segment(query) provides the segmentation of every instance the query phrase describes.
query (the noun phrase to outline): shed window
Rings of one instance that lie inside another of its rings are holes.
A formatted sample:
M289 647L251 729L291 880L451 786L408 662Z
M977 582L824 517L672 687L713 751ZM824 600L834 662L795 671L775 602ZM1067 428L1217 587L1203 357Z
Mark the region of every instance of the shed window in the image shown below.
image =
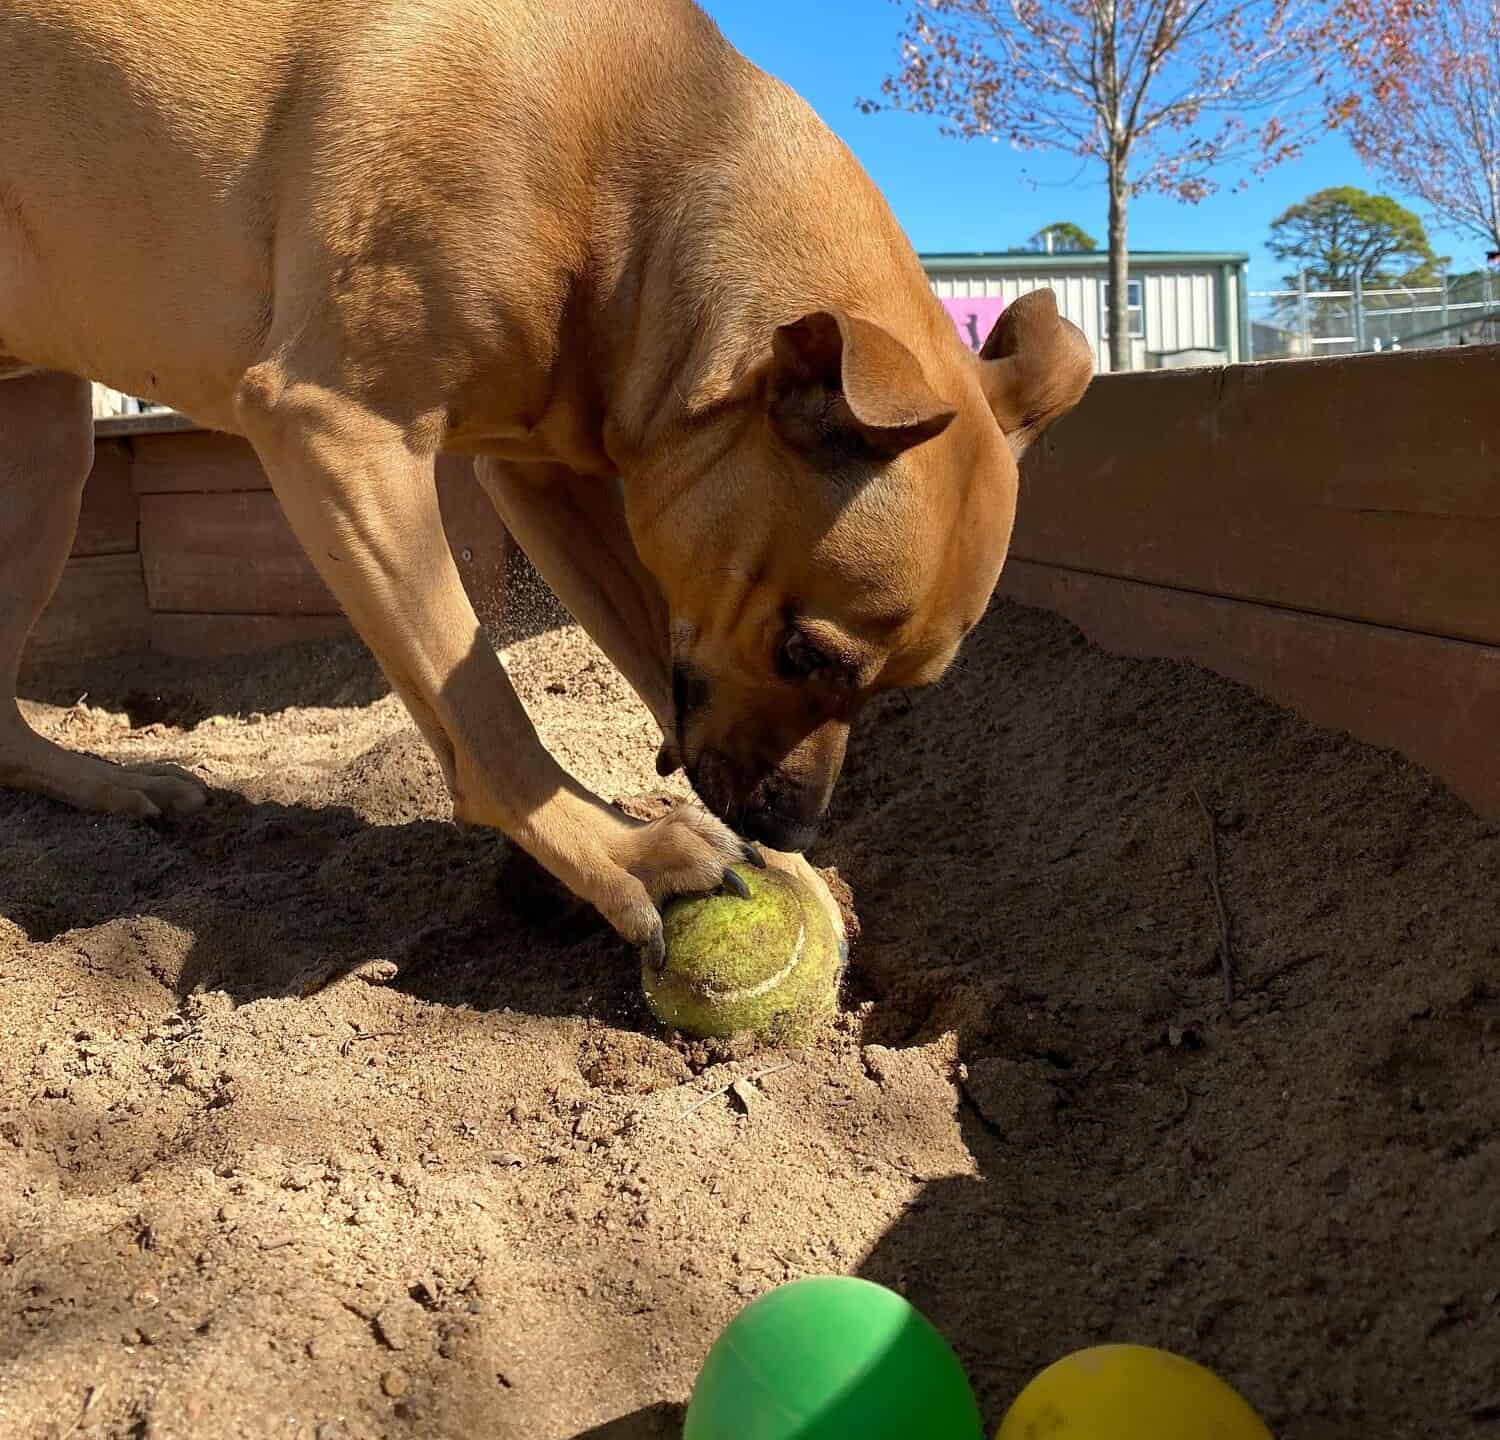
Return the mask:
M1143 280L1132 279L1127 282L1128 312L1128 326L1130 338L1145 339L1144 300ZM1101 333L1108 335L1108 322L1110 285L1107 280L1102 287L1102 302Z

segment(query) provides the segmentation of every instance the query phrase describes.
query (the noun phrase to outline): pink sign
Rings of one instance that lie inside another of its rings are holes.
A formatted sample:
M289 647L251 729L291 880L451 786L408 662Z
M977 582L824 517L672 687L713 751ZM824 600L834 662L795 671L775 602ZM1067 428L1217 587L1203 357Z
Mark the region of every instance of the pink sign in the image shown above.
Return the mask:
M972 350L978 352L1004 309L1005 301L998 297L969 299L943 298L941 303L953 319L961 335Z

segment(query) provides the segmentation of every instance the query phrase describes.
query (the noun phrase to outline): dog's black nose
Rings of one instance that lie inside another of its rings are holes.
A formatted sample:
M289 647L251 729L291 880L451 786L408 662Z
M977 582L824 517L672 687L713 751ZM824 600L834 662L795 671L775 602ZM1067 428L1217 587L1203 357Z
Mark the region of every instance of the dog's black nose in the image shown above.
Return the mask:
M818 825L786 816L768 808L744 812L741 822L742 834L777 851L800 853L811 847L818 835Z

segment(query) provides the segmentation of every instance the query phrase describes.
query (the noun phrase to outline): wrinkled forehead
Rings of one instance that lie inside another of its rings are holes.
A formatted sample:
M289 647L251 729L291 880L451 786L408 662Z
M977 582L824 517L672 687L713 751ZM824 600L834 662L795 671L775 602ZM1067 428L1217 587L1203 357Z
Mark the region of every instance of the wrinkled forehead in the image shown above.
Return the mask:
M866 612L894 627L900 617L931 609L984 608L1007 548L1015 507L1015 466L1005 446L946 446L939 443L905 457L829 504L820 536L803 552L786 556L792 567L804 570L806 584L853 613Z
M851 496L829 518L821 536L804 550L783 554L776 585L804 617L842 629L888 656L895 671L884 678L893 683L920 683L933 678L986 607L1003 563L1014 514L1014 465L1007 451L993 468L940 472L912 463L897 464Z

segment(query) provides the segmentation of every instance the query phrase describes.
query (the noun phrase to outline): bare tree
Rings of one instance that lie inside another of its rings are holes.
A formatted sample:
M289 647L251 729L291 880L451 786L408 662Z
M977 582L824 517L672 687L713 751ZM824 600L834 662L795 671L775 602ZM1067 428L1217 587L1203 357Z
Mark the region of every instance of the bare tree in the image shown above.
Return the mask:
M1344 126L1360 158L1397 186L1422 200L1441 221L1482 241L1490 251L1500 251L1500 0L1340 0L1336 30L1355 87L1332 98L1333 121Z
M1109 340L1112 368L1129 368L1127 211L1131 196L1152 190L1195 203L1216 192L1226 168L1241 163L1258 172L1293 156L1320 123L1315 107L1297 104L1318 91L1324 78L1317 60L1328 14L1325 0L895 0L908 11L901 42L902 68L883 82L880 99L857 102L867 112L890 109L940 117L945 135L1007 142L1018 149L1056 149L1104 164L1108 186Z

